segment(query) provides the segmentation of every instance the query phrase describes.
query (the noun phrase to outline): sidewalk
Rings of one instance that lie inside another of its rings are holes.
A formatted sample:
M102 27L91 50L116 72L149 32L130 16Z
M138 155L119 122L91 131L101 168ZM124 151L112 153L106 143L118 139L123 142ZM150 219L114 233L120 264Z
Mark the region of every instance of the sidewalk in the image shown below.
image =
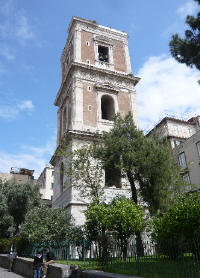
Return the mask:
M8 270L4 268L1 268L0 266L0 278L23 278L23 277L19 275L12 272L8 272Z

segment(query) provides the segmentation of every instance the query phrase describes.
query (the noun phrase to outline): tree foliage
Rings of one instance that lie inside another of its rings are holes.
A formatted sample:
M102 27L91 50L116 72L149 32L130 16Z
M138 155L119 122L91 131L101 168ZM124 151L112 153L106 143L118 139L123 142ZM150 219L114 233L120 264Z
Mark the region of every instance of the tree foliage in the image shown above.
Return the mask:
M110 204L95 202L91 203L86 211L86 221L85 226L86 232L90 241L94 241L98 243L99 249L99 256L104 256L107 252L108 247L109 249L109 236L111 235L115 237L125 254L128 242L128 239L132 236L136 235L136 233L144 230L145 226L144 212L142 208L138 206L131 200L124 197L115 197Z
M182 238L183 240L187 240L196 238L200 238L200 196L199 192L197 193L193 193L181 195L177 197L171 206L161 217L155 217L152 222L153 232L152 234L154 239L159 240L165 240Z
M7 238L9 236L8 229L9 227L13 225L13 218L10 214L9 216L7 203L4 195L0 194L0 238Z
M96 155L102 162L104 168L108 168L112 174L112 169L116 169L121 172L121 177L125 177L131 189L133 202L138 205L138 200L139 192L144 202L147 202L151 215L156 214L158 210L164 209L174 193L174 191L179 189L177 185L180 185L179 170L173 158L172 152L167 140L161 139L155 134L151 137L147 137L139 130L135 127L133 120L132 115L128 114L123 120L118 114L115 119L113 129L109 132L103 134L102 144L95 145ZM173 183L173 190L169 190Z
M200 13L199 11L196 17L188 15L186 19L186 23L189 27L190 28L185 31L185 38L180 38L177 33L173 35L171 40L169 44L170 46L170 50L172 55L177 61L181 63L185 63L187 66L191 66L191 67L195 66L199 71L200 69ZM200 0L195 0L199 4L200 6Z
M18 228L20 224L24 222L26 213L33 207L38 206L41 202L41 200L39 192L39 187L35 185L33 187L33 185L29 183L23 184L18 184L14 182L15 183L9 183L5 190L5 194L7 198L8 211L9 213L13 218L13 219L17 229Z
M160 139L155 133L150 137L146 137L135 125L131 114L128 114L125 118L121 118L120 115L116 115L113 128L108 132L94 136L92 144L88 144L70 154L70 166L66 170L68 176L71 177L72 183L79 191L81 196L99 200L103 197L104 189L104 179L105 181L105 186L113 186L120 187L121 179L124 186L131 188L132 200L137 204L142 200L147 204L151 215L155 215L157 212L165 210L175 193L180 191L180 187L183 183L180 178L179 174L180 170L176 164L173 157L171 147L166 139ZM68 152L65 157L69 157Z
M26 216L25 221L22 225L20 231L20 236L28 240L32 243L36 243L51 242L51 241L58 242L62 242L70 238L70 234L72 231L72 220L66 210L62 209L51 209L45 206L36 207L29 211Z
M87 234L90 241L94 241L99 242L103 241L105 239L107 228L108 230L108 220L109 216L108 213L107 204L94 201L88 205L88 207L85 213L86 219L85 225Z
M20 224L24 222L25 216L28 211L32 208L41 204L41 200L39 190L39 185L33 185L29 183L21 184L16 183L15 181L11 182L4 181L0 181L0 210L2 210L3 216L3 218L1 218L2 223L4 222L5 227L8 226L8 227L13 224L15 227L17 233Z
M104 176L103 173L103 168L101 162L97 159L95 157L94 149L92 145L85 145L80 149L75 150L71 156L71 159L69 167L66 170L67 175L71 177L72 183L78 189L81 196L92 199L100 199L103 194L103 189L102 185Z
M112 200L112 201L109 206L109 225L108 227L110 231L115 231L116 233L116 237L121 241L125 241L135 234L136 233L144 230L145 226L145 221L144 210L141 206L137 206L133 201L124 197L117 197Z

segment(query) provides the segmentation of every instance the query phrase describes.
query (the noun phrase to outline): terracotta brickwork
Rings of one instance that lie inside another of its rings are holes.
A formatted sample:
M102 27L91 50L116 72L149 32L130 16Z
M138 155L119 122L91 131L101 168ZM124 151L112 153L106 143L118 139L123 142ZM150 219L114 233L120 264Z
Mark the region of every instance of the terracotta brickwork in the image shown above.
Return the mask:
M95 58L94 47L93 34L89 32L83 31L81 33L81 58L82 62L86 62L88 59L90 62L90 64L94 64ZM88 42L89 42L89 45L85 44Z
M131 104L130 96L128 92L120 91L118 95L118 100L119 110L122 117L124 117L130 110L131 112L131 106L130 102Z
M83 121L84 125L95 126L93 127L97 126L97 106L96 93L94 93L93 85L92 87L89 83L84 83L83 88ZM91 90L92 91L88 91L88 86L90 86ZM90 106L91 110L88 109L88 106Z
M115 39L113 47L113 54L114 66L115 70L120 71L126 72L127 69L126 68L125 54L123 42L117 41Z

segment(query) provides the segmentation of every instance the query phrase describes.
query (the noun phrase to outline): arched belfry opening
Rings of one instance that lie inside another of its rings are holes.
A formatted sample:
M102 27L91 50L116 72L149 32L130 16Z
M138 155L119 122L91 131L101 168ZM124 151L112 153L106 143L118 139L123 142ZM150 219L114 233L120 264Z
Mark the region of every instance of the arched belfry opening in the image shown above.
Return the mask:
M114 101L112 97L107 95L103 95L105 96L102 96L101 101L101 105L102 119L109 120L109 121L113 121L114 116L115 112L114 105Z

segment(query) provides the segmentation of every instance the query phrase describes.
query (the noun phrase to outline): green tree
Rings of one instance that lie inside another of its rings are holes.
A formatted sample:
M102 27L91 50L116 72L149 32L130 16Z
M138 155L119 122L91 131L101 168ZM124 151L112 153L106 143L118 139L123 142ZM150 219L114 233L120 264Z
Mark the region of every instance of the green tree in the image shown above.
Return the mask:
M70 233L71 235L73 225L72 220L66 210L62 209L51 209L45 206L36 207L31 210L26 214L25 221L21 226L20 232L20 236L26 239L31 243L36 243L40 244L44 242L49 242L53 241L59 243L64 241L70 239Z
M158 216L153 218L152 224L153 230L152 234L154 239L159 240L163 240L172 238L172 239L176 238L181 238L184 240L189 240L200 237L200 196L199 192L197 193L192 193L188 194L180 195L175 199L173 203L161 217Z
M115 197L110 204L95 202L91 203L85 213L86 217L85 229L89 240L96 242L99 249L98 252L100 258L104 258L107 255L110 243L110 235L114 236L120 246L123 256L126 257L128 240L138 232L143 231L145 227L145 223L144 212L143 208L135 205L133 201L124 197Z
M6 200L4 196L0 193L0 238L5 238L9 236L8 228L12 226L13 224L13 217L9 215L8 210L8 208Z
M171 40L169 44L170 48L171 54L177 61L181 63L185 63L187 66L191 66L191 67L195 66L199 71L200 69L200 13L199 11L196 17L188 15L186 19L186 22L189 26L189 30L188 28L185 32L185 38L180 38L177 33L173 35ZM200 0L195 0L199 4L200 6Z
M157 244L158 249L165 254L169 256L173 259L176 259L181 253L184 247L185 253L193 253L197 259L200 259L200 255L198 246L199 242L200 234L200 196L199 192L197 193L183 194L179 196L175 199L173 203L162 216L158 216L153 218L151 225L152 231L152 237Z
M167 140L161 139L155 134L151 137L147 137L139 130L135 127L133 120L132 115L128 114L123 120L118 114L115 119L113 129L109 132L103 134L102 145L98 144L94 147L96 151L96 155L102 162L103 167L109 169L111 174L113 169L114 169L121 173L121 176L126 178L131 189L132 195L132 199L137 206L139 196L141 196L143 201L147 202L150 211L152 215L157 213L158 210L163 209L174 193L174 189L178 190L179 170L173 158L171 150L167 142ZM172 185L174 183L173 190L171 190Z
M93 145L85 145L80 149L75 150L71 155L70 164L66 167L65 171L70 178L71 176L71 181L74 186L78 189L81 196L91 199L100 199L103 194L103 188L102 186L104 177L103 170L104 172L101 162L95 156ZM65 156L69 158L69 152Z
M109 221L108 228L110 231L114 231L116 237L119 242L122 252L124 259L127 255L127 251L128 241L130 237L135 235L144 230L146 225L145 221L145 217L144 210L141 206L137 206L133 201L124 197L117 197L112 200L112 201L108 208L109 210Z
M108 239L106 233L108 230L109 215L108 213L107 204L103 203L99 203L98 201L93 201L93 202L89 204L87 209L85 213L86 218L85 227L86 232L88 240L91 242L92 241L96 242L97 250L97 256L100 258L105 258L107 255L108 243Z
M39 185L33 185L28 183L24 184L19 184L14 181L11 182L0 180L0 214L2 215L1 219L2 231L6 229L12 225L15 227L15 233L17 233L19 226L24 220L26 214L29 209L40 204L41 200L39 190Z
M142 160L140 166L136 175L140 187L140 191L143 201L147 203L149 211L152 216L157 214L157 213L165 211L174 198L176 194L181 192L185 186L185 185L180 175L181 169L176 163L174 158L170 144L166 138L160 138L155 132L151 137L145 138L144 148L143 153L141 156Z
M34 207L40 205L41 201L39 190L39 185L33 185L29 183L23 184L19 184L14 181L15 182L9 183L7 183L3 190L3 194L5 195L8 209L8 212L13 218L14 223L16 228L16 232L18 232L19 226L21 224L24 222L25 216L28 211L29 210Z

